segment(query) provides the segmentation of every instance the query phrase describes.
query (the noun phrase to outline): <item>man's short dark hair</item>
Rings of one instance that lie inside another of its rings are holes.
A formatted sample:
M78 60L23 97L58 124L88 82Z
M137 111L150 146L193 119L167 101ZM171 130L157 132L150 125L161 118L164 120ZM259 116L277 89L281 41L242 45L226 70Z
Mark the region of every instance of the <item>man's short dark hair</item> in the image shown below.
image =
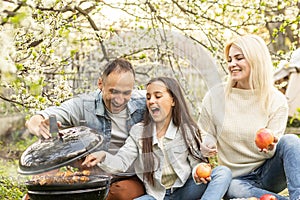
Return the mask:
M131 63L125 59L123 58L118 58L110 62L106 65L104 70L102 74L102 80L103 78L104 82L108 75L114 71L123 72L128 72L128 71L132 73L135 78L135 72Z

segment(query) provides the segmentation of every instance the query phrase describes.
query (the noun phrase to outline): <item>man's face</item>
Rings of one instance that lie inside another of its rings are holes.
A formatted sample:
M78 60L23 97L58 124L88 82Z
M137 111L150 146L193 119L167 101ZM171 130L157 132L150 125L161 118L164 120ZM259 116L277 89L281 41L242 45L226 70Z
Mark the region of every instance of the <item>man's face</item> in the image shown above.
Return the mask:
M132 73L130 72L123 72L113 71L104 81L103 79L102 92L103 100L106 107L111 113L118 113L125 109L127 104L131 97L132 92L134 85L134 77Z

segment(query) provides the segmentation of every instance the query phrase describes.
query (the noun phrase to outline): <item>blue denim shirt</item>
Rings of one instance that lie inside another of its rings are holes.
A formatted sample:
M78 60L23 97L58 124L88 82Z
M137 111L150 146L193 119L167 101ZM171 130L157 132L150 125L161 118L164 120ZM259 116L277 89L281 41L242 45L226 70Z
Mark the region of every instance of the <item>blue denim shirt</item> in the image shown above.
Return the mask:
M103 102L102 97L101 91L97 89L97 91L86 94L82 94L75 97L64 102L59 106L53 106L45 109L36 113L48 118L52 114L56 115L58 121L62 123L63 128L71 127L75 126L79 126L81 120L86 120L86 126L92 128L98 132L103 134L104 138L105 149L108 150L110 144L111 134L111 120L108 115ZM126 123L127 127L128 135L131 127L141 121L142 121L144 112L146 108L145 90L134 90L132 94L131 98L127 105L128 118Z

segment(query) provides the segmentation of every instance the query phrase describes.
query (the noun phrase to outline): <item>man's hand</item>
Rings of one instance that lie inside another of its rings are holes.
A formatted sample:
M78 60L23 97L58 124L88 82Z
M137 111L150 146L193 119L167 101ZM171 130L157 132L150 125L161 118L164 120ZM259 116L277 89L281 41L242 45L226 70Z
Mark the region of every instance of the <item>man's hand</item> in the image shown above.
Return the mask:
M43 116L39 115L33 115L25 124L25 126L28 128L29 132L39 137L41 137L47 139L51 138L51 135L49 131L50 127L49 126L49 119L44 119ZM61 125L61 123L59 122L57 122L59 128Z
M95 152L87 156L86 155L85 161L81 164L86 166L88 167L92 167L96 165L100 162L101 162L105 159L106 155L107 154L103 151L97 151L99 152Z

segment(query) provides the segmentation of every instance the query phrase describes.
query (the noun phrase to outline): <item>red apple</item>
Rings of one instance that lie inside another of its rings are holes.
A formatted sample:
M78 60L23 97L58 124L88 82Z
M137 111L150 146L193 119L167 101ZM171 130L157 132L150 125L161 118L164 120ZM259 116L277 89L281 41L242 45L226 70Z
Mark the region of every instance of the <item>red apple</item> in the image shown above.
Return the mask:
M260 199L261 200L277 200L277 199L274 195L270 194L265 194L261 196Z
M211 174L212 169L210 164L208 163L203 163L205 162L201 163L200 163L197 168L196 171L197 176L200 178L208 178Z
M261 149L268 149L269 145L270 145L274 142L274 138L273 134L271 130L266 128L263 128L259 129L256 133L255 142L257 147Z

